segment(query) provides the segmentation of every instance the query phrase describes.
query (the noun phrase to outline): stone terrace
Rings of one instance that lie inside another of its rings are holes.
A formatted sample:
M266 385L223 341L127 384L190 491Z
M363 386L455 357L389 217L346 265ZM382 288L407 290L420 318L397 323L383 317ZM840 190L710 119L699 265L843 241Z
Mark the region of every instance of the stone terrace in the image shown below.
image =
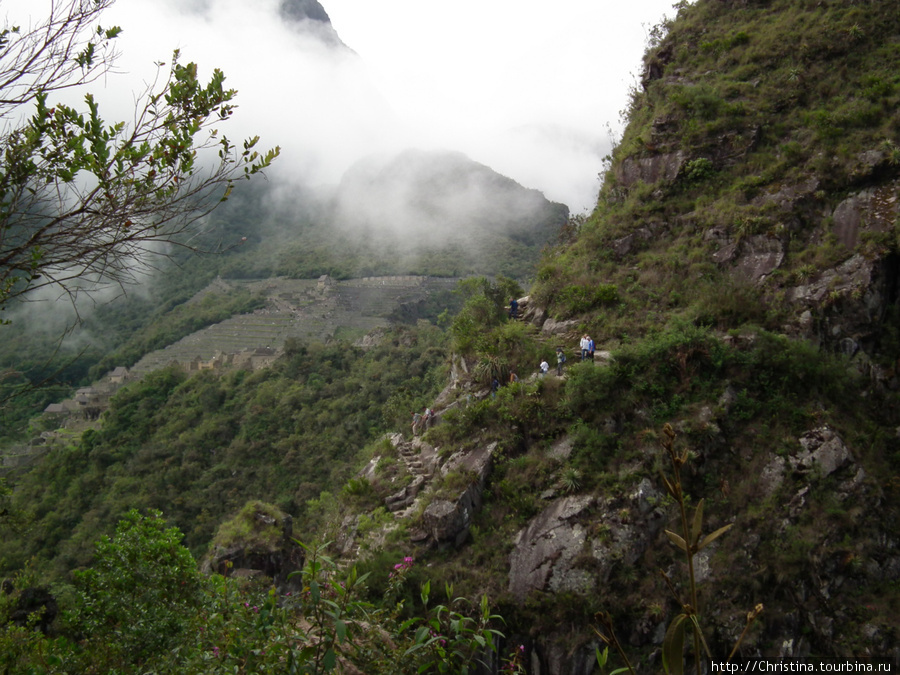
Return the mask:
M267 308L248 314L235 316L189 335L163 349L145 355L131 370L137 377L175 361L184 365L198 358L209 361L217 352L229 353L262 347L281 348L287 338L294 337L306 341L328 341L338 331L363 334L388 324L388 317L404 304L422 301L433 291L451 288L457 280L410 276L395 276L336 281L324 277L317 280L277 278L246 282L217 279L211 285L217 293L241 286L262 294L267 300ZM198 296L211 292L207 287Z

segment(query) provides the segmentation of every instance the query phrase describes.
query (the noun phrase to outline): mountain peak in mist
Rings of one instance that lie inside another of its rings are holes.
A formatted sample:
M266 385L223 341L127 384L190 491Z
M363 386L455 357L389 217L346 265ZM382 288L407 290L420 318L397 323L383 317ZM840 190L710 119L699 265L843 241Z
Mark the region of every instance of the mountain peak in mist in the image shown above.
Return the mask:
M359 161L346 172L337 189L335 215L335 224L344 229L357 229L429 240L434 242L487 233L510 235L527 242L546 241L566 219L569 210L563 205L550 203L541 192L528 188L459 152L445 151L407 150L393 156L375 156Z
M283 18L294 21L312 20L330 24L330 18L322 5L316 0L282 0L280 7L280 13Z
M323 6L316 0L282 0L279 7L279 15L286 23L299 29L303 32L309 32L314 34L326 44L332 46L346 47L333 27L329 16Z

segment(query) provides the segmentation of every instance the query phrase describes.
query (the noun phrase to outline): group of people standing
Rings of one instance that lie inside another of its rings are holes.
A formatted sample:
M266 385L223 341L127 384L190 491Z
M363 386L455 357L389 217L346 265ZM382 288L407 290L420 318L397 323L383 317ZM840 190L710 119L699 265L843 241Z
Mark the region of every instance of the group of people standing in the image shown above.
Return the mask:
M588 335L584 334L580 341L581 359L582 362L589 358L592 362L594 360L595 344L592 338Z
M592 338L585 333L581 338L579 346L582 362L587 360L594 361L595 344ZM563 367L566 361L566 357L561 347L556 347L557 375L561 376L563 371ZM549 371L550 366L546 359L543 359L539 366L539 374L542 376L546 375Z

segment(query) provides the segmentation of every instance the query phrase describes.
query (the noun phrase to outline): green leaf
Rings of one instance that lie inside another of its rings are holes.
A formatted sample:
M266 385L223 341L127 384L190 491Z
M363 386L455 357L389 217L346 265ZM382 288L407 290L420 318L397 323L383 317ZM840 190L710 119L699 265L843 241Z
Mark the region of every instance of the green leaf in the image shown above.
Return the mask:
M697 551L701 550L730 529L733 525L733 522L723 527L708 535L701 541L697 547Z
M334 650L330 648L326 651L323 660L323 670L328 671L333 670L336 664L336 654Z
M668 628L663 643L662 653L663 661L663 665L665 672L671 675L683 675L684 622L688 617L684 614L680 614L673 619Z
M665 530L665 533L671 542L683 551L687 552L687 547L686 543L682 537L668 530Z
M691 531L691 541L693 547L697 546L702 530L703 510L704 500L701 499L695 511Z
M335 620L335 629L337 637L338 642L341 643L345 642L347 634L347 627L345 622L341 620Z

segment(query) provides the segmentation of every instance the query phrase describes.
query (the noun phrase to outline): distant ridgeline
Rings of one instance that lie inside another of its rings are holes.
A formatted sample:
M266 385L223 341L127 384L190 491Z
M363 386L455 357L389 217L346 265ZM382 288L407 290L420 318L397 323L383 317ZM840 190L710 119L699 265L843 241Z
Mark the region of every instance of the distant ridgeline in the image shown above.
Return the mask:
M237 315L187 336L163 349L148 353L130 370L137 377L175 362L189 371L217 367L240 367L247 360L234 355L265 350L267 355L279 353L286 339L294 338L306 341L326 341L333 338L354 340L379 327L386 327L392 318L416 316L429 299L440 294L448 294L456 285L457 279L416 276L371 277L339 281L325 275L317 279L274 278L250 281L216 280L189 302L197 301L209 292L226 292L242 287L266 297L267 306L250 314ZM211 365L217 358L219 365Z

